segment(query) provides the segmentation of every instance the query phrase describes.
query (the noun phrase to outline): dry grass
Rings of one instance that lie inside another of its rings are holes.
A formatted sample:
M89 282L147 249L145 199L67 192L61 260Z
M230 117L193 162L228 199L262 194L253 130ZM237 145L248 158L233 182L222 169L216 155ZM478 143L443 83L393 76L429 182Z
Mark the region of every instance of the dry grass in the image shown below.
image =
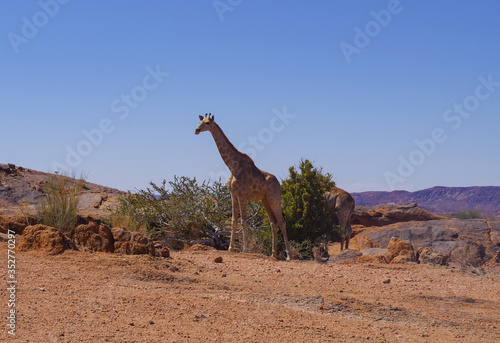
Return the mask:
M148 236L148 232L146 224L137 220L133 214L129 212L114 212L110 217L110 223L111 227L121 227L125 228L130 231L135 231Z
M72 233L76 226L77 222L77 209L80 195L85 181L83 178L78 179L64 175L52 174L47 177L44 187L45 196L38 205L37 210L38 220L43 224L57 228L64 232Z

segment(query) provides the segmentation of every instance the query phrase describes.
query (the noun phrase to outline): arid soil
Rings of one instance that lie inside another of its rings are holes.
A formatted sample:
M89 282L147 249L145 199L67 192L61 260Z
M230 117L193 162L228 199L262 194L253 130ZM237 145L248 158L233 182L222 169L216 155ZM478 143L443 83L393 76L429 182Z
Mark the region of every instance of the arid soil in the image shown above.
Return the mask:
M401 265L375 264L324 264L313 261L276 261L261 255L192 249L173 253L171 258L67 251L60 255L50 256L35 252L18 252L16 256L17 289L16 296L16 337L7 334L8 294L5 285L1 290L2 331L0 341L35 342L318 342L500 342L500 271L494 266L479 270L409 264ZM7 279L7 242L0 242L1 271ZM223 263L215 263L214 258L221 256Z

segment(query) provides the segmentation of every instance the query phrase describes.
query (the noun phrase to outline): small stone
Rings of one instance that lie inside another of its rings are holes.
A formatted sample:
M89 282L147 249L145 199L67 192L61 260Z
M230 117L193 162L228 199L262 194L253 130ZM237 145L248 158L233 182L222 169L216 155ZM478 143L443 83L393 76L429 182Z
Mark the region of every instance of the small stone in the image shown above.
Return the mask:
M150 325L154 325L155 324L153 320L151 319L149 319L148 322Z
M215 263L222 263L223 261L223 259L220 255L218 258L217 256L214 260Z
M389 284L391 281L391 279L387 279L382 282L385 284Z

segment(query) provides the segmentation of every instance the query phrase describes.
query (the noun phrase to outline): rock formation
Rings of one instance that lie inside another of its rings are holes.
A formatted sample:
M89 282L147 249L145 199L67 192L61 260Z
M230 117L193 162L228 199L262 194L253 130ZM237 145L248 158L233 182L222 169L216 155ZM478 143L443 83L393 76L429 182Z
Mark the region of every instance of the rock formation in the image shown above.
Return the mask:
M55 255L60 254L69 249L78 250L74 243L64 234L55 228L39 224L32 226L27 226L24 230L23 234L20 239L18 247L19 251L35 250L41 252L51 255Z

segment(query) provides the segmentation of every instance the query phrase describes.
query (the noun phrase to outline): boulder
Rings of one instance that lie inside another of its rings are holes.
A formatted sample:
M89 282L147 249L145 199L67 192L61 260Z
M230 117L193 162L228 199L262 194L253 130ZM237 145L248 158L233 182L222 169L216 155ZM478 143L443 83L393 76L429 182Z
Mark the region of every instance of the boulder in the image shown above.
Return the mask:
M86 225L80 225L76 227L73 237L75 243L91 251L104 252L113 252L115 248L114 245L114 239L110 229L106 226L95 222L92 222Z
M27 226L24 230L18 245L18 249L21 251L36 250L51 255L60 254L69 249L78 250L74 243L64 234L55 228L40 224L32 226Z
M352 224L360 224L367 227L378 226L382 226L400 222L417 221L423 221L444 219L444 217L430 213L418 207L416 203L408 203L404 204L388 204L372 206L356 206L352 218Z
M419 248L417 253L418 257L418 262L422 264L426 264L447 265L448 263L449 255L443 252L439 251L435 251L430 248Z
M328 263L344 263L355 262L358 257L362 256L361 252L357 250L343 250L343 251L336 255L331 255L328 260Z
M485 261L485 247L475 242L467 241L460 241L457 247L450 252L450 260L464 265L470 265L476 267L482 265Z
M495 256L486 263L486 265L491 266L496 266L500 265L500 252L495 255L497 256Z
M469 220L449 219L447 220L415 221L398 223L380 227L367 228L355 236L351 238L350 247L361 250L376 248L387 248L392 237L411 243L415 249L428 248L432 250L434 254L449 255L448 263L452 260L462 263L473 265L486 261L494 257L500 250L500 246L496 245L497 224L487 222L483 220ZM429 252L424 253L423 260L427 259ZM435 258L440 259L435 255L431 260Z
M406 253L408 254L402 254L395 257L394 258L390 263L393 264L402 264L412 262L417 262L415 256L412 254Z
M27 223L36 223L37 220L31 215L26 216L21 213L17 212L13 212L11 213L0 213L0 232L5 233L9 230L13 231L17 234L22 234L24 229L30 224Z
M413 247L411 243L407 242L401 240L396 237L392 237L387 247L386 260L389 263L400 263L415 262L416 260Z
M356 259L356 262L361 263L387 263L387 261L384 255L362 255Z
M385 257L386 253L387 253L387 249L375 248L371 248L362 250L361 251L363 255L364 256L371 256L380 255Z
M387 263L386 257L385 256L387 252L387 249L373 248L369 248L371 249L366 249L361 251L362 255L356 259L356 262L363 263Z
M170 258L170 252L168 248L160 243L155 242L154 246L156 255L158 257Z
M489 222L490 232L490 237L493 245L500 247L500 222L491 222L490 224Z
M114 249L115 253L120 253L128 255L148 254L152 256L156 256L155 246L154 242L146 237L142 234L137 232L130 232L122 228L118 227L116 228L112 228L111 230L114 240Z

